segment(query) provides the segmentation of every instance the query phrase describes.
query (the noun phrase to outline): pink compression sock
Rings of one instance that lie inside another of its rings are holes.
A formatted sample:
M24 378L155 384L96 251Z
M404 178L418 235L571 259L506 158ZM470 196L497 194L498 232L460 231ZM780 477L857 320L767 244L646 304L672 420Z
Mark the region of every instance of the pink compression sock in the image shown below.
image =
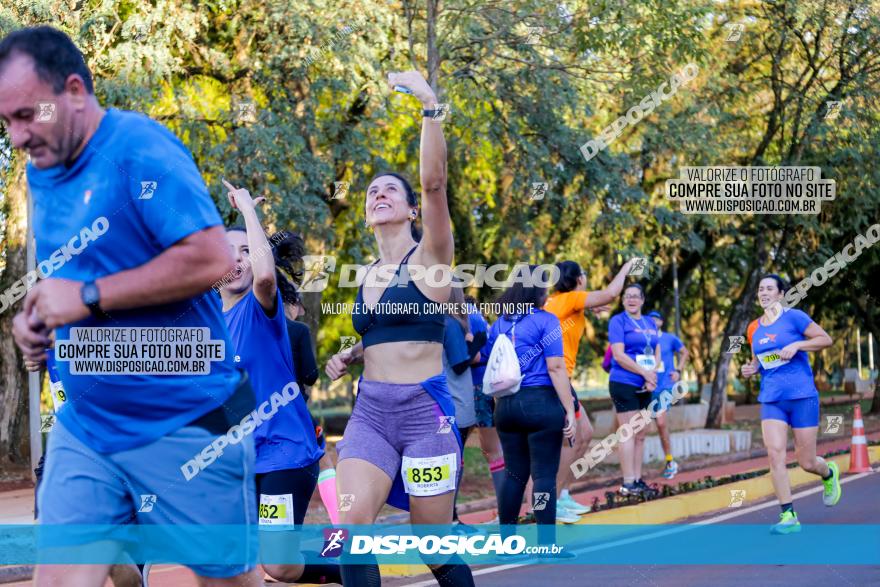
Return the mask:
M330 518L332 524L339 524L339 515L337 503L336 482L336 473L335 469L327 469L320 472L318 480L318 487L321 498Z

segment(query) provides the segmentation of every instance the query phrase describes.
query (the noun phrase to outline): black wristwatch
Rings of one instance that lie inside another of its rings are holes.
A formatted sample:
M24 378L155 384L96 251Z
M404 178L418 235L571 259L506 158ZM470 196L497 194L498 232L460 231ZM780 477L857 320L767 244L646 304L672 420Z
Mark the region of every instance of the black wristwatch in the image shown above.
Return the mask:
M83 284L80 291L81 295L81 299L84 304L89 310L92 316L96 318L105 319L109 317L100 307L100 293L98 288L94 281L88 281Z
M434 119L442 110L432 109L423 109L423 117Z

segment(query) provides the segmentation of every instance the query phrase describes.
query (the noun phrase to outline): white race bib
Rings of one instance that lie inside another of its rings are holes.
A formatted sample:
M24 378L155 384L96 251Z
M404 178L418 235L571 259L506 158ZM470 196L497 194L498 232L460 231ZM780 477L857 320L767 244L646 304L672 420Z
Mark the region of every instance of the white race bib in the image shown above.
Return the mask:
M655 356L647 354L637 354L636 357L636 361L638 365L646 369L650 370L654 370L656 363Z
M276 495L271 495L261 494L259 508L259 525L267 525L271 526L280 525L294 525L292 499L292 494Z
M764 369L768 370L773 369L786 364L789 363L789 360L783 360L780 356L778 350L772 350L756 355Z
M401 471L404 482L406 494L417 496L434 496L455 489L456 477L456 453L452 453L436 457L412 458L404 456L402 460Z

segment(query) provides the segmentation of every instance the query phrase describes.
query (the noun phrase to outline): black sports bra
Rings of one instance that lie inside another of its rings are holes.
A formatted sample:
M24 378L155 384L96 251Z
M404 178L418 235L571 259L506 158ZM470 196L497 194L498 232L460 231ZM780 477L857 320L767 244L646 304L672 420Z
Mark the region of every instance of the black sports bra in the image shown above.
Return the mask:
M393 278L383 292L377 305L378 311L372 311L363 301L363 283L359 288L352 318L354 329L361 335L364 348L377 344L390 342L415 341L443 342L445 327L445 316L440 311L440 305L427 298L407 275L405 284L400 281L401 271L417 247L413 247L402 260Z

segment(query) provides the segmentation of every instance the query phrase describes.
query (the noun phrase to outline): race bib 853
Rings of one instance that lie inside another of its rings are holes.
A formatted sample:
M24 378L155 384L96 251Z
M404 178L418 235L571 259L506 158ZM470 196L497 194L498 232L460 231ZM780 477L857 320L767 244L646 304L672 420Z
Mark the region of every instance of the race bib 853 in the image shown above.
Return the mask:
M456 473L456 455L453 453L437 457L414 458L403 456L401 470L407 494L417 496L428 496L437 495L455 489Z

